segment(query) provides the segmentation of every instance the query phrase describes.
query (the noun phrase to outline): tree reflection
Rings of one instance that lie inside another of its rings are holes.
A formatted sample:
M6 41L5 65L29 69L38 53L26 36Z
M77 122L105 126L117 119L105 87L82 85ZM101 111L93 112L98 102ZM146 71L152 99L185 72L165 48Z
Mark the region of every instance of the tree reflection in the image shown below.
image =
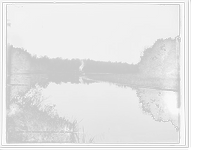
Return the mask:
M63 83L67 83L69 82L73 84L77 84L81 83L79 81L79 74L73 73L67 73L65 74L48 74L48 78L50 82L53 82L57 84L61 84L63 81Z
M174 126L177 131L179 131L179 115L178 100L178 96L177 92L168 91L151 89L143 88L141 88L137 90L137 96L139 97L139 101L141 104L142 109L145 113L150 114L153 118L155 120L161 122L171 122Z
M26 93L31 87L35 87L37 85L42 86L40 87L46 88L49 84L51 82L58 84L70 82L70 83L77 84L81 83L84 84L89 84L93 82L91 81L86 80L79 76L75 76L71 74L61 73L45 73L43 74L17 74L9 76L8 77L7 83L8 88L7 90L8 94L7 98L8 98L10 102L13 98L19 97L18 96Z

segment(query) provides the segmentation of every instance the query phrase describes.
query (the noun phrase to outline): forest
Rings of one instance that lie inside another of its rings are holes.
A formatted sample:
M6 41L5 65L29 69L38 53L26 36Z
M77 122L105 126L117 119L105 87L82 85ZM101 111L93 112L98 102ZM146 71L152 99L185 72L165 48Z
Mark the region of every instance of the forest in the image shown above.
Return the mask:
M57 58L50 58L46 56L38 57L34 55L35 56L33 56L25 50L21 48L16 48L11 45L8 50L8 61L8 72L13 73L35 72L68 72L72 71L77 70L81 64L81 63L80 59L70 59L72 60L67 59L63 59L59 57ZM91 72L112 73L133 73L137 72L137 67L136 65L118 62L110 62L96 61L88 59L83 59L85 67L84 66L84 71L87 72Z

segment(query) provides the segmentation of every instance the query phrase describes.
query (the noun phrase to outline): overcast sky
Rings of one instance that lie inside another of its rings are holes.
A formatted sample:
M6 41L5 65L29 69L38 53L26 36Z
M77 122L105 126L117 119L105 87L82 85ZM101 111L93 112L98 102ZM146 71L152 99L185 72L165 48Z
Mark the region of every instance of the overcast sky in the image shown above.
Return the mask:
M8 42L14 46L23 48L32 54L36 54L38 56L42 56L46 55L50 57L75 58L85 59L86 58L103 61L115 61L131 63L135 64L139 62L141 53L144 49L153 45L157 39L162 38L176 37L179 32L179 16L178 5L143 5L115 3L99 4L90 3L84 4L79 3L77 4L42 4L38 5L34 4L18 5L7 5L7 18L12 25L8 28Z

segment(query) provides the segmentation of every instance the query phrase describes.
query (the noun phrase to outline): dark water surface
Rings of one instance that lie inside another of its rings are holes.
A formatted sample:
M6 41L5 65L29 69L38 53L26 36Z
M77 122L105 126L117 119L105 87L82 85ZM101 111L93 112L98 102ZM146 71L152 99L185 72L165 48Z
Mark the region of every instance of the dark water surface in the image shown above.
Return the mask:
M82 77L75 76L72 78L66 78L61 74L59 80L57 75L57 81L53 80L55 76L39 75L12 75L7 82L7 96L11 99L6 99L10 101L21 93L25 93L31 89L34 90L36 86L40 88L40 92L45 99L44 103L55 105L55 109L59 116L71 121L76 120L78 124L78 130L93 141L93 143L179 143L179 118L178 97L178 93L171 91L159 90L147 88L133 88L130 86L125 86L102 82L93 82L89 80L85 81ZM14 107L12 102L7 102L9 117L17 113L16 106Z

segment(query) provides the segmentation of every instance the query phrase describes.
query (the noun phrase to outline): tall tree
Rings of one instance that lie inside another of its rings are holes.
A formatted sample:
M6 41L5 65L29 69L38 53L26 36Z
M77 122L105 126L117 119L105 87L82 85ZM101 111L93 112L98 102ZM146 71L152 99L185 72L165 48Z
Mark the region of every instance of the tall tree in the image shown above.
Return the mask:
M138 65L139 71L143 74L154 76L175 76L177 73L177 64L176 45L176 41L170 38L168 39L163 40L161 39L157 40L153 46L149 48L148 48L144 51L144 55L141 58L141 60L139 64Z

